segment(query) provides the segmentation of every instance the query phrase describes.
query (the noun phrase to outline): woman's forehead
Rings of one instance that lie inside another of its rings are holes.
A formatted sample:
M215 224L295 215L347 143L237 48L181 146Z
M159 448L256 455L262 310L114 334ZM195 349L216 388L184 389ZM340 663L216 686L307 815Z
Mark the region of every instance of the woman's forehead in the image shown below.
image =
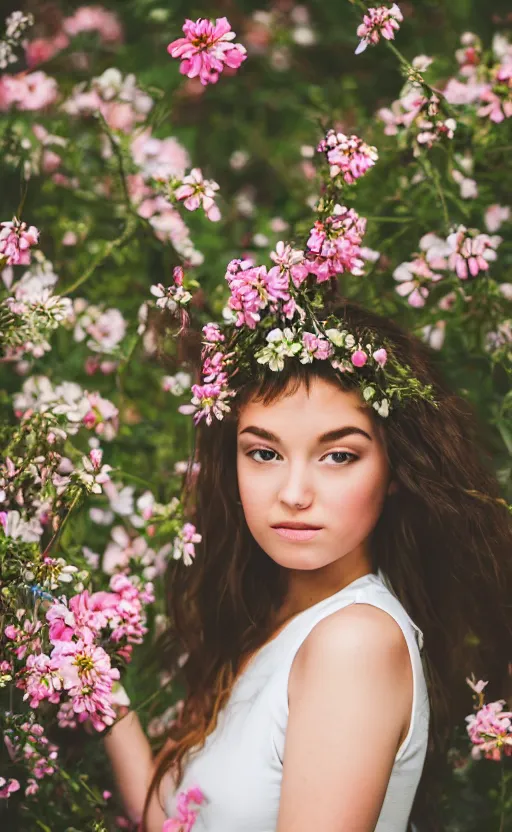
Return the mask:
M276 425L294 433L299 429L308 434L341 427L345 424L353 424L369 432L376 432L369 408L364 404L358 390L343 390L340 386L318 378L312 378L308 386L303 383L290 385L283 393L267 404L261 398L252 398L240 407L238 423L239 432L256 420L261 427Z

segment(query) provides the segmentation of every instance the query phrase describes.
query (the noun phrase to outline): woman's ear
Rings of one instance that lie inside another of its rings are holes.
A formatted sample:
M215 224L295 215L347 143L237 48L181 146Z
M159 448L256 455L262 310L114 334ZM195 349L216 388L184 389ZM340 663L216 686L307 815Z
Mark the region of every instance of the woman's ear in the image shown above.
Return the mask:
M389 484L387 492L387 496L394 494L399 490L399 486L397 481L393 479L392 479Z

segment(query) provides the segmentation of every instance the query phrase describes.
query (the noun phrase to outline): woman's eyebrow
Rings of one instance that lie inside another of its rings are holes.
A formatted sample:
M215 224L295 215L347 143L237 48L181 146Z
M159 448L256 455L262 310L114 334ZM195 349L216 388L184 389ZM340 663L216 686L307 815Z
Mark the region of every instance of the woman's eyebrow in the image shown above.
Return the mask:
M365 431L355 426L345 426L345 427L329 431L320 436L318 440L319 445L339 440L350 434L361 434L372 442L372 437ZM248 426L241 431L239 435L247 433L251 433L266 441L279 442L279 438L269 431L255 426Z
M372 437L367 432L360 428L355 426L346 426L339 429L335 429L324 434L318 440L320 444L336 441L343 438L348 435L353 434L357 434L362 435L372 441Z
M251 433L259 437L268 441L279 442L279 438L269 431L259 427L255 426L249 426L240 431L240 435L247 433Z

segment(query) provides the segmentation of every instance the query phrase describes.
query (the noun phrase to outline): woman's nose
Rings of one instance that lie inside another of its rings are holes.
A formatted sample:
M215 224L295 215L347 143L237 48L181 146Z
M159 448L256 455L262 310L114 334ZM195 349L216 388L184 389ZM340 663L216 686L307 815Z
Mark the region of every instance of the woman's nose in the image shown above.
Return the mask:
M293 466L288 469L278 495L279 500L290 508L295 510L309 507L313 500L313 490L310 477L305 467L301 466Z

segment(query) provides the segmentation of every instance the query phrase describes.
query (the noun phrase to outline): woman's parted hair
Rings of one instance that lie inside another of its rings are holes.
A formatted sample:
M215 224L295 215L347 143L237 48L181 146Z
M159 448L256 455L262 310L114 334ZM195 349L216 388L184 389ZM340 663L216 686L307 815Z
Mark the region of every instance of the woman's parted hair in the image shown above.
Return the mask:
M439 356L430 347L389 320L350 301L336 300L325 311L345 321L349 330L370 330L389 343L397 360L409 367L422 384L431 384L438 407L424 400L409 400L384 419L371 412L383 429L391 473L399 488L388 497L372 535L373 567L385 571L403 606L425 635L424 652L432 714L429 752L413 813L424 829L441 829L432 809L440 800L432 798L446 762L446 753L454 727L460 725L471 708L471 698L464 678L472 672L489 681L489 695L503 696L511 650L512 544L511 517L492 470L492 462L482 446L477 421L468 404L448 389L438 368ZM187 692L181 717L172 730L173 746L160 760L150 792L156 790L163 775L169 768L180 782L187 751L202 744L215 727L219 710L225 705L244 657L262 645L272 634L272 623L286 593L286 572L262 551L248 530L238 495L236 468L236 411L223 421L198 428L197 454L200 470L193 495L198 527L203 539L192 567L171 566L168 589L171 625L166 637L168 663L176 668L179 655L189 654L181 671ZM303 365L291 358L282 372L268 372L237 394L238 407L253 396L268 403L319 376L345 388L348 381L325 360Z

